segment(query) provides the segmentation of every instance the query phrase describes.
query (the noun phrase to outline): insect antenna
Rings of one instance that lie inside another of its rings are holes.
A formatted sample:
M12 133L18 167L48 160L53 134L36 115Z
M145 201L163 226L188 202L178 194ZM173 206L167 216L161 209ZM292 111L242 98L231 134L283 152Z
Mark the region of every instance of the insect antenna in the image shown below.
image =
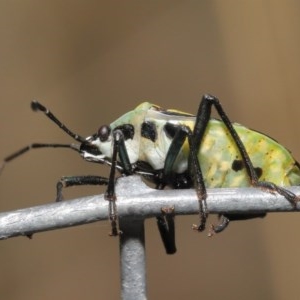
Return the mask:
M33 143L29 145L28 145L13 153L5 158L0 166L0 175L6 163L22 155L32 149L43 148L67 148L72 149L77 152L80 152L80 145L72 143L71 144L49 143ZM85 139L79 135L74 133L70 130L60 121L52 114L50 110L49 110L38 102L36 101L32 101L31 106L31 108L35 111L40 111L44 113L48 118L56 124L64 131L70 136L77 141L81 143L85 142Z
M1 174L3 170L6 163L12 160L13 160L19 156L20 156L32 149L43 148L67 148L75 150L76 152L80 152L80 146L76 144L67 144L49 143L34 143L24 147L8 156L4 158L4 159L1 165L0 166L0 174Z
M44 113L49 119L55 123L64 131L70 136L77 141L81 143L85 141L85 139L79 135L74 133L70 130L60 121L53 115L51 111L37 101L32 101L31 104L31 108L35 111L40 111Z

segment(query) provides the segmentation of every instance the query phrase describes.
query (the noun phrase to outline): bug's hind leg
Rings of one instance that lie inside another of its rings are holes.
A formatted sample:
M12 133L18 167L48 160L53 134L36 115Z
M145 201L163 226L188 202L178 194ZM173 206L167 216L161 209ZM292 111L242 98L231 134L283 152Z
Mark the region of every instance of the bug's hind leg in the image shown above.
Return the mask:
M258 181L253 184L254 187L262 188L260 189L273 193L277 193L285 197L291 204L295 209L297 205L297 204L300 200L300 197L290 191L271 182L263 181Z
M246 214L244 215L240 214L236 215L228 214L221 215L219 216L221 221L216 225L211 225L211 228L209 232L208 236L213 236L214 234L222 232L228 226L230 221L237 221L250 219L257 218L262 218L266 216L266 213L261 213L259 214ZM258 181L253 184L254 187L260 188L265 191L268 192L273 193L277 193L285 197L291 204L295 209L297 205L297 204L300 200L299 196L298 196L286 189L278 186L275 184L271 182L262 181Z
M219 233L226 229L230 222L233 221L238 221L251 219L258 218L262 218L266 216L266 213L261 213L259 214L247 214L243 215L239 214L220 214L219 217L220 221L219 223L215 225L211 225L210 232L209 230L208 236L210 237L217 233Z
M199 151L203 136L205 130L211 114L211 107L214 106L232 138L240 154L250 181L250 183L253 187L257 187L269 192L273 193L277 193L283 195L295 208L298 201L300 201L300 197L285 189L271 182L259 181L259 178L245 147L238 134L234 128L227 115L223 109L218 99L211 95L204 95L200 104L199 107L193 134L194 136L194 143L196 151ZM228 224L230 219L224 215L220 224L214 227L215 228L214 232L220 232L225 229ZM255 215L251 216L255 218Z

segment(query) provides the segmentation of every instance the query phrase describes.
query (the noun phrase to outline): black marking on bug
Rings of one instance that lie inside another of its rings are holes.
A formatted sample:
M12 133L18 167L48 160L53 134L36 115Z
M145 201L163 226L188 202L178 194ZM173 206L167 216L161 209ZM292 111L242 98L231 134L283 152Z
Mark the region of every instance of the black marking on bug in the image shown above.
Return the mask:
M232 169L233 170L237 172L243 169L244 168L244 164L242 160L235 159L233 162L231 167Z
M113 130L121 130L124 136L125 141L126 140L131 139L133 139L134 133L134 126L130 124L125 124L118 126Z
M145 121L147 122L143 122L141 126L141 136L152 141L153 142L155 142L157 138L157 133L155 124L153 122Z
M235 159L232 164L231 168L236 172L241 171L244 167L244 162L242 160L236 159ZM263 172L262 168L258 167L255 167L254 170L258 178L260 178L261 177Z
M178 129L178 126L175 125L171 123L166 123L164 127L164 130L168 138L173 139L175 136Z
M97 146L93 145L92 146L89 142L85 142L80 145L80 153L82 153L86 152L96 156L99 155L101 155L101 153Z
M261 177L263 172L262 168L258 167L255 167L254 169L258 178L260 178Z

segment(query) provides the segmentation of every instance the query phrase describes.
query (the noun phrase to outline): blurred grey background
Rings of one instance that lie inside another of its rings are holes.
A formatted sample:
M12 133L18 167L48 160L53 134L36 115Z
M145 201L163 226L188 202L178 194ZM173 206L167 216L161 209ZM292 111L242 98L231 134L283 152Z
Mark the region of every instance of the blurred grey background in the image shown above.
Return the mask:
M218 96L232 120L266 133L280 141L300 159L299 124L300 34L300 5L298 1L237 1L142 1L18 0L10 1L0 0L0 135L1 141L0 158L32 142L71 142L70 138L42 115L31 111L29 102L35 98L45 104L69 127L84 136L94 133L100 125L109 123L144 100L148 100L166 108L175 108L195 114L202 94L209 92ZM300 215L296 214L270 214L266 219L234 223L223 233L209 240L204 233L198 234L189 229L197 216L176 218L178 254L166 257L154 220L147 220L146 226L148 294L150 299L277 299L298 299L300 266L298 256ZM31 240L19 237L0 242L0 298L8 300L63 299L119 299L119 275L118 239L108 237L109 227L108 221L79 227L37 234ZM86 163L73 151L45 149L29 153L7 165L0 179L0 212L52 202L55 197L55 184L62 175L78 175L83 174L108 175L108 168ZM65 189L65 199L103 192L95 187ZM215 221L212 215L208 221Z

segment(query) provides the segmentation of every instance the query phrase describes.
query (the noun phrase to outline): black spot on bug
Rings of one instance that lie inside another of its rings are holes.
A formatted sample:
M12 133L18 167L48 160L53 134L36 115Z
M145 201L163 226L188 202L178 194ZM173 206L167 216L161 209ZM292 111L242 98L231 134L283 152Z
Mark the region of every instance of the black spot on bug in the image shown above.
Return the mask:
M143 122L141 126L141 136L145 138L150 139L154 143L157 138L157 133L155 124L152 122Z
M121 130L124 136L125 141L126 140L129 139L133 139L134 133L134 126L130 124L125 124L118 126L113 130Z
M231 167L232 169L233 170L237 172L243 169L244 167L244 162L241 160L235 159L237 160L234 160ZM263 172L262 168L258 167L255 167L254 170L258 178L260 178L261 177Z
M164 130L168 138L169 137L171 139L173 139L174 138L177 131L178 126L175 125L170 123L166 123L164 126Z
M261 177L263 172L262 168L258 167L257 167L255 168L254 169L256 174L259 179Z
M235 159L237 160L234 160L231 167L232 169L233 170L237 172L243 169L244 168L244 164L242 160Z

